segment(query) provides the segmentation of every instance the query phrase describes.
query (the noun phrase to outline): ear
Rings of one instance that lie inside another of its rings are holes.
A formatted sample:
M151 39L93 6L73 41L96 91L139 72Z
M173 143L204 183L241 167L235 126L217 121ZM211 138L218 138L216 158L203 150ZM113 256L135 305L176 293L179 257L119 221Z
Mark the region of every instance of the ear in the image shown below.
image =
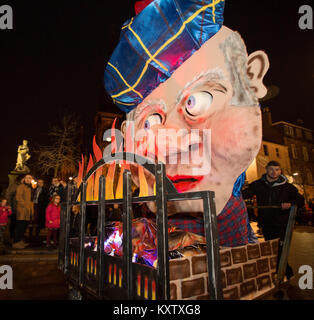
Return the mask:
M126 126L127 122L128 121L124 120L121 125L121 132L124 139L125 141L126 137Z
M261 51L256 51L251 54L250 54L248 58L247 73L248 77L250 80L251 85L251 89L255 92L257 98L262 98L266 95L267 91L267 89L263 83L263 79L265 75L269 68L269 62L268 57L265 52Z

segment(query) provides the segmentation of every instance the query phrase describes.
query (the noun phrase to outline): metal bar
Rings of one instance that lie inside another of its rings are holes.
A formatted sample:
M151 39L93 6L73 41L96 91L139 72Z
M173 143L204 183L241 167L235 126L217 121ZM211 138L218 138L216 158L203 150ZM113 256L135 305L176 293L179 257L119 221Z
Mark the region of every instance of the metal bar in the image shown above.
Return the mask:
M67 191L67 199L66 214L64 224L65 229L63 230L64 234L64 268L65 274L68 270L69 258L69 241L70 225L70 221L72 205L72 195L73 187L72 185L68 185L70 186Z
M103 291L104 281L104 237L105 215L105 205L106 207L105 198L105 178L102 174L99 179L99 203L98 210L97 233L97 273L96 275L98 296L101 296Z
M281 254L279 262L278 269L277 277L278 285L280 285L284 278L288 260L288 258L290 247L292 237L293 229L295 222L296 214L297 210L297 206L292 206L290 209L289 217L286 229L285 236L283 243Z
M148 196L146 197L133 197L132 199L132 203L143 202L149 202L157 200L155 196ZM105 201L107 205L108 204L123 204L123 198L119 199L110 199ZM86 204L89 205L98 205L98 201L87 201ZM80 204L80 202L75 202L72 204L76 205L74 204Z
M268 205L264 206L252 206L248 205L245 207L252 209L256 208L261 209L271 209L275 208L280 209L283 207L279 206L266 206Z
M131 174L129 170L125 170L123 173L123 213L122 217L123 225L123 257L122 261L123 279L123 287L126 288L127 294L127 299L133 299L133 293L134 291L132 277L133 277L132 266L132 202L131 179Z
M83 285L84 264L84 254L85 234L86 213L86 194L87 182L83 181L82 183L81 204L81 212L80 210L81 215L79 241L79 285Z
M214 193L209 191L205 193L206 195L203 200L204 222L204 226L206 241L207 262L208 274L208 287L210 299L215 300L219 300L223 299L220 259L218 233L216 211L214 197Z
M175 194L170 194L166 195L167 199L167 201L173 201L192 200L203 200L205 196L206 198L206 192L208 191L196 191L198 192L194 192Z
M60 221L59 238L59 242L58 261L58 268L62 271L64 272L65 255L65 230L66 210L66 204L62 203L61 204Z
M156 200L157 210L156 214L157 232L157 255L158 259L157 266L157 285L158 299L165 300L170 300L169 270L168 247L168 225L167 206L167 202L165 186L165 165L159 162L156 166L156 170L155 174L156 180Z

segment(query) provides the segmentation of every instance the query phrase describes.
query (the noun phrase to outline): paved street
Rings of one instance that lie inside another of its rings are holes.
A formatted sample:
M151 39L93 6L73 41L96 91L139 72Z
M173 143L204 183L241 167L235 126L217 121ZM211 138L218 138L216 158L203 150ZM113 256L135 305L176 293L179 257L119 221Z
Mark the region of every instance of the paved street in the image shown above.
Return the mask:
M32 247L32 248L21 250L10 250L9 254L0 256L0 265L7 264L13 266L14 278L14 290L0 290L0 300L24 299L28 300L37 299L47 300L58 299L62 300L67 299L67 289L63 275L57 268L57 251L49 251L42 247ZM296 277L291 281L287 288L287 294L289 299L294 300L314 300L314 290L301 290L298 285L298 281L301 275L298 272L300 266L305 265L310 265L314 270L314 227L304 226L298 226L294 228L289 258L289 263L292 267ZM274 300L274 296L268 296L264 298L269 300ZM263 241L263 239L258 240Z
M298 273L299 268L303 265L307 265L311 266L314 272L314 227L306 226L297 226L294 231L291 246L289 258L289 263L293 269L295 274L295 278L291 282L291 286L288 291L288 295L290 299L304 299L308 300L309 299L314 300L314 289L311 290L307 289L303 290L299 289L298 282L299 278L303 275Z

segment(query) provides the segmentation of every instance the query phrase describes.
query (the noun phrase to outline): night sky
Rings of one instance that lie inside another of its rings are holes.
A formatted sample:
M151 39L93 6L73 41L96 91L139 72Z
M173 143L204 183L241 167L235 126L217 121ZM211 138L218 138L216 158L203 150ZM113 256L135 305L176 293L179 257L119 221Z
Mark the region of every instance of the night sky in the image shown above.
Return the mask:
M133 1L83 0L69 1L32 1L19 1L1 0L0 4L12 5L13 11L13 30L0 30L0 83L1 131L0 184L7 183L7 175L15 166L17 148L23 139L28 139L31 151L35 145L47 143L47 135L49 128L49 123L53 123L64 110L77 112L84 121L85 139L86 144L91 143L94 127L94 117L97 111L118 112L106 95L103 86L103 75L105 65L118 40L120 27L125 20L134 16ZM266 85L276 85L280 89L278 97L261 104L271 108L274 121L294 121L298 118L302 118L305 126L314 129L313 117L314 85L314 30L301 30L298 26L299 17L298 10L301 5L310 3L306 1L255 1L227 0L225 7L225 25L240 32L246 43L248 52L263 49L269 56L270 68L264 80Z

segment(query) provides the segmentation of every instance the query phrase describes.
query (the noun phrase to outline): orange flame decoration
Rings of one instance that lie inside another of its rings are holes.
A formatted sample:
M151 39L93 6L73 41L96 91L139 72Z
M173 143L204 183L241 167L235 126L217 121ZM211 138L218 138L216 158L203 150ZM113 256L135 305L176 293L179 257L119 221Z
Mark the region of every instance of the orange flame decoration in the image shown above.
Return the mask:
M120 170L116 190L114 193L114 183L117 161L114 162L110 163L107 171L105 188L106 196L106 200L113 199L121 199L123 196L123 174L124 170L130 170L130 164L126 161L120 161ZM96 201L99 197L99 179L103 172L103 168L99 168L93 175L91 175L87 182L86 201ZM142 197L148 196L148 185L143 166L138 166L139 188L139 196ZM132 138L131 126L127 126L126 133L126 141L124 150L127 152L134 152L134 142ZM111 130L111 152L115 153L117 149L115 130L116 119L115 118ZM83 154L82 159L79 163L78 178L77 177L78 182L77 186L79 187L83 180L85 164ZM102 152L98 145L97 146L95 135L93 138L93 154L97 163L102 157ZM85 174L93 167L94 163L92 155L90 155ZM119 148L119 152L122 152L122 143ZM154 194L156 194L155 185L154 186ZM81 201L79 197L77 201ZM146 141L144 137L144 142Z

